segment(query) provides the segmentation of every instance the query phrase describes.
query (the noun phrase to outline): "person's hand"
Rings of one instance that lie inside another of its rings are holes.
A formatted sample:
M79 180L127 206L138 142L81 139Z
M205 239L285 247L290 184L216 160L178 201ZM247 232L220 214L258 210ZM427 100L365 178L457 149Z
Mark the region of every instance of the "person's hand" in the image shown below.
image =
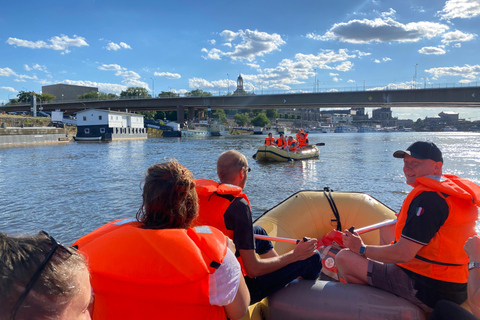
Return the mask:
M474 236L469 238L466 242L464 246L464 249L469 258L471 262L480 262L480 237L477 235Z
M234 253L236 252L236 248L234 242L227 236L225 236L226 240L227 247Z
M312 256L316 253L316 249L317 239L313 238L311 239L307 239L307 241L301 240L296 246L293 251L295 258L296 256L296 261L304 260Z
M363 242L359 235L355 232L353 233L349 232L351 231L345 230L344 234L342 235L343 245L348 248L353 252L359 254L359 249L360 251L361 246L363 246Z

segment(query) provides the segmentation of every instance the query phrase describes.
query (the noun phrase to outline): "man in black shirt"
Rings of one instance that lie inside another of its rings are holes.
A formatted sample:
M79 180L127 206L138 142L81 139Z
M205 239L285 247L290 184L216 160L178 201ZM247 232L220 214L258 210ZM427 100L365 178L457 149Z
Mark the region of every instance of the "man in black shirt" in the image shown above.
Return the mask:
M430 313L438 300L445 299L460 304L467 298L468 258L463 249L463 245L467 239L475 234L475 223L478 217L478 203L480 199L480 187L468 180L451 175L442 175L443 158L441 152L433 142L419 141L414 143L405 150L396 151L393 156L404 160L404 172L406 183L414 188L407 197L398 216L395 231L394 243L380 246L365 245L359 236L346 230L343 236L343 243L347 248L338 253L336 257L337 266L340 274L348 283L368 284L393 293L410 301Z
M322 267L320 255L316 248L316 239L311 239L299 242L293 250L282 255L278 255L269 241L254 240L254 233L266 234L263 228L257 226L254 228L252 222L252 214L249 203L242 197L237 197L230 204L223 215L226 229L233 231L233 239L237 252L240 256L246 273L245 279L251 295L251 303L257 302L269 295L282 288L287 284L298 277L306 279L317 279ZM217 162L217 173L221 184L230 184L241 188L245 187L249 170L248 163L246 157L236 150L230 150L221 154Z

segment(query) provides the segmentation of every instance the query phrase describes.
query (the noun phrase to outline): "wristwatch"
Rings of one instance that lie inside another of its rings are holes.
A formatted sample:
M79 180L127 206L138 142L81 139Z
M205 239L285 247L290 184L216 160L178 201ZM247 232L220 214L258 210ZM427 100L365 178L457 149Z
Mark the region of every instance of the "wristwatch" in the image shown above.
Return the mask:
M474 268L480 268L480 262L469 262L468 266L468 270L470 270Z
M365 257L366 246L362 245L359 250L359 254L364 257ZM479 267L480 267L480 263L477 263Z

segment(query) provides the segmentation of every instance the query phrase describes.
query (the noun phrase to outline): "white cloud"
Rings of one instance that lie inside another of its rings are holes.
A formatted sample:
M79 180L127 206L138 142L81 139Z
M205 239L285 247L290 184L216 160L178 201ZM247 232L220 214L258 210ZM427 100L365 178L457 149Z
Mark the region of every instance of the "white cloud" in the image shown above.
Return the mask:
M3 90L15 93L18 91L16 90L12 87L0 87L0 90Z
M7 67L8 68L0 68L0 76L8 77L12 76L16 76L17 74L11 69Z
M117 71L126 70L126 68L123 68L119 65L115 64L111 64L105 65L107 64L102 64L102 65L98 67L98 69L103 70L107 70L112 71L110 70Z
M225 54L220 50L215 48L208 50L206 48L202 48L201 51L207 53L207 56L201 56L205 59L220 60L221 60L221 56Z
M121 42L118 44L113 42L109 42L107 46L106 47L107 50L111 50L115 51L119 50L123 48L124 49L131 49L131 46L123 42Z
M433 79L437 79L441 77L448 76L460 76L467 79L474 79L480 72L480 65L476 65L472 66L466 65L463 67L456 66L450 67L443 67L431 68L424 71L433 75Z
M377 59L374 59L374 63L379 63L377 64L381 63L381 61Z
M234 40L238 35L238 33L229 30L225 30L220 33L220 36L224 37L226 41L230 42Z
M350 83L354 83L357 81L350 79L346 82Z
M35 64L31 66L33 67L29 67L26 63L24 66L24 67L26 71L36 70L46 72L44 73L48 73L46 66L42 66L38 64Z
M328 75L334 77L332 76L337 76L340 74L336 73L328 73L330 74Z
M324 41L331 40L338 40L342 42L355 43L388 42L392 41L401 42L416 42L423 38L432 38L441 34L450 28L444 24L425 21L403 24L390 18L382 19L378 18L374 20L365 19L361 20L356 19L345 23L337 23L328 31L323 35L316 35L312 33L307 34L307 38Z
M216 40L215 39L211 39L206 42L208 42L213 45L217 44L216 43Z
M387 18L393 18L395 15L396 11L392 8L389 8L391 9L387 12L382 12L381 14L382 18L386 19Z
M291 88L290 86L283 84L274 84L269 87L271 88L281 90L290 90Z
M223 55L229 57L233 60L244 60L253 61L258 56L262 56L276 50L280 50L279 47L286 43L281 37L280 35L274 33L270 34L256 30L252 30L246 29L245 31L241 30L234 32L229 30L225 30L220 33L229 43L237 38L241 39L241 42L233 45L234 50L229 52L224 52L216 48L209 50L204 48L200 51L207 53L207 56L202 56L206 59L211 59L220 60Z
M390 61L393 59L386 57L385 57L381 59L383 60L381 61L386 62Z
M210 82L204 79L193 77L195 78L189 79L189 87L193 89L197 89L198 88L202 89L215 88L215 86Z
M221 45L226 46L231 48L232 46L232 44L228 42Z
M354 53L358 54L359 58L363 58L362 57L371 55L371 53L359 51L360 50L353 50Z
M443 10L437 12L437 15L441 17L441 20L448 20L456 18L472 18L480 15L480 0L448 0L445 4Z
M163 77L170 79L180 79L181 77L181 75L177 73L163 72L156 72L155 71L154 76Z
M447 44L451 43L452 42L462 42L469 41L476 37L477 36L476 34L464 33L458 30L454 31L443 34L443 38L441 42Z
M453 45L454 47L459 48L461 47L461 43L457 43Z
M417 51L419 52L419 53L427 55L442 55L446 53L446 51L442 48L437 47L433 47L429 46L430 47L424 47Z
M39 49L43 48L46 49L50 49L59 51L63 51L62 54L66 54L70 52L69 47L76 47L89 46L85 39L85 38L75 35L71 38L65 35L55 36L48 40L50 44L46 42L41 40L37 41L32 41L15 38L8 38L6 43L17 47L24 47L32 49Z

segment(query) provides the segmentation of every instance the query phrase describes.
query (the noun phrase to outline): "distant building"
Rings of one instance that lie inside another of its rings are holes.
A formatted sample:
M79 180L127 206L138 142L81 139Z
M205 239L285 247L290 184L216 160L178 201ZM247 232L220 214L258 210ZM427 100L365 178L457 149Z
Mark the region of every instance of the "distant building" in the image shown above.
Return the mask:
M79 86L75 85L61 84L56 84L54 85L42 86L42 93L48 93L53 95L56 97L54 101L61 102L66 101L77 100L79 95L82 95L94 91L98 92L98 88L96 87Z
M240 74L237 79L237 88L233 93L233 95L245 95L248 93L244 90L243 85L243 79Z
M459 113L451 111L445 111L438 114L443 122L448 125L455 125L458 123L459 119Z
M130 113L113 111L98 109L86 109L76 113L77 117L77 133L75 140L83 141L88 140L114 140L137 139L147 139L147 130L144 126L144 115Z
M373 120L380 121L382 127L397 127L398 125L398 119L392 117L392 112L390 107L381 107L383 108L374 109L372 112L372 116L371 120Z
M425 117L424 122L425 125L428 126L437 126L441 124L442 120L443 119L439 116L436 116L432 117Z

